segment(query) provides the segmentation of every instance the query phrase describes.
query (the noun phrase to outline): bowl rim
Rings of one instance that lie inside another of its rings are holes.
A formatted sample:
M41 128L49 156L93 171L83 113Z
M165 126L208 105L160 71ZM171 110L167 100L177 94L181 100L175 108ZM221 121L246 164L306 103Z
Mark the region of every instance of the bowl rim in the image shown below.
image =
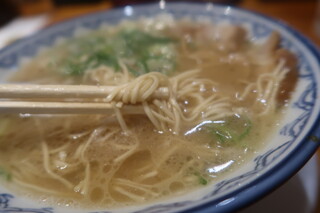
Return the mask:
M196 213L217 212L230 212L241 209L262 198L284 183L304 166L304 165L314 154L320 145L320 112L312 127L306 132L308 136L299 142L299 145L292 150L289 155L263 175L258 177L253 181L231 192L227 193L219 198L206 202L186 210L179 210L175 212L192 212ZM235 6L219 4L199 2L183 1L185 2L166 2L166 6L175 5L191 6L196 5L205 7L206 5L210 4L219 9L228 8L232 10L241 12L261 18L273 23L279 26L292 35L303 44L306 49L316 58L318 66L320 62L320 53L317 46L312 41L297 30L285 22L259 12ZM106 13L110 11L121 11L127 6L123 6L100 11L87 13L83 15L79 15L47 26L41 29L35 34L33 34L18 40L0 50L0 55L20 44L28 41L34 39L37 35L52 31L81 19L85 19L88 17ZM131 5L134 8L153 6L159 4L154 2ZM309 136L316 136L318 141L313 141ZM303 152L299 150L304 150Z

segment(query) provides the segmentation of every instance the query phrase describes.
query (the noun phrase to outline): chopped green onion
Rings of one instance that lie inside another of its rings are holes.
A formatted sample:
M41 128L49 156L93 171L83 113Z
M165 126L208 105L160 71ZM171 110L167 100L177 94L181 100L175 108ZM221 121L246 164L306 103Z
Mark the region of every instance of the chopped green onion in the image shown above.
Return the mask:
M128 68L129 71L136 76L153 71L161 72L167 74L173 70L175 66L175 55L174 40L170 38L161 36L156 36L146 32L136 29L129 30L120 30L118 33L112 34L105 32L93 33L83 37L72 40L59 48L64 50L64 57L57 58L49 64L53 65L52 69L57 67L63 73L71 75L82 75L88 70L96 68L102 65L108 66L112 68L116 71L120 70L119 60L122 60Z
M224 143L233 142L237 142L242 140L249 134L252 127L252 123L251 122L246 116L240 115L236 115L231 117L226 118L223 122L215 123L211 123L208 125L206 125L207 130L210 132L214 133L214 135L219 142Z
M198 180L198 183L202 185L207 185L208 184L208 180L206 180L202 175L201 176L199 172L195 172L194 175L197 176Z
M5 168L0 167L0 177L3 177L6 181L10 181L12 177L10 173L4 169Z
M199 178L199 183L202 185L207 185L208 181L204 178L201 176L197 177Z

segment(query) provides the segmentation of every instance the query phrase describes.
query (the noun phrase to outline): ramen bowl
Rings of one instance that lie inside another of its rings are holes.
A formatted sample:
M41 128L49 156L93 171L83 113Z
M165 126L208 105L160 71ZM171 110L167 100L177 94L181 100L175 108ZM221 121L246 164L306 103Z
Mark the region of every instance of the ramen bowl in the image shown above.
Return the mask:
M165 212L229 212L237 210L257 200L286 181L305 164L308 159L312 156L319 145L320 131L319 123L320 103L319 93L320 83L320 56L315 46L300 33L281 22L259 14L236 8L211 4L183 3L163 3L161 0L160 4L151 4L135 6L128 6L110 11L100 12L76 18L47 28L30 37L20 40L0 51L0 59L1 79L5 79L9 75L14 72L23 61L34 56L40 51L53 45L59 40L72 37L80 32L95 29L108 24L116 24L123 20L133 20L143 17L152 17L158 14L166 13L176 18L188 17L195 20L204 18L215 23L230 23L245 26L249 33L252 40L263 40L273 31L279 32L281 39L281 45L292 52L297 56L299 63L298 67L299 73L297 86L293 94L286 113L280 123L278 129L265 144L246 164L228 174L221 180L190 192L147 204L116 209L76 209L59 205L53 206L20 195L10 190L4 186L0 186L0 212L71 213L75 212L79 213L140 212L146 213Z

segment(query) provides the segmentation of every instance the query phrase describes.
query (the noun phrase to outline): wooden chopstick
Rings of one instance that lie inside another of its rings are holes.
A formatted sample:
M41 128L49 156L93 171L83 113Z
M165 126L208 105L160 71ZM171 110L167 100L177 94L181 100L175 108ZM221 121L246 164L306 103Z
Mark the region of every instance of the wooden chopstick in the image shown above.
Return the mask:
M19 113L40 114L110 114L114 113L114 109L112 104L99 102L97 103L93 102L93 103L55 102L43 102L21 101L0 101L0 114L15 114ZM144 114L143 107L139 105L124 105L119 108L123 114Z
M100 102L88 102L91 100L84 100L87 98L105 98L117 88L116 86L101 86L79 85L41 85L19 84L0 84L0 114L15 114L19 113L40 114L111 114L115 113L113 103L103 102L103 100ZM144 112L142 105L127 105L127 104L117 108L119 108L123 114L143 114ZM168 88L162 87L156 90L151 96L152 99L161 99L168 98L169 96ZM115 99L112 101L114 102L121 101ZM62 99L62 101L57 101L56 99Z
M117 86L102 86L80 85L40 85L18 84L0 84L0 98L24 98L28 99L33 98L104 98L108 96ZM163 87L157 90L152 94L151 98L156 99L161 99L168 98L169 94L168 89L169 88Z

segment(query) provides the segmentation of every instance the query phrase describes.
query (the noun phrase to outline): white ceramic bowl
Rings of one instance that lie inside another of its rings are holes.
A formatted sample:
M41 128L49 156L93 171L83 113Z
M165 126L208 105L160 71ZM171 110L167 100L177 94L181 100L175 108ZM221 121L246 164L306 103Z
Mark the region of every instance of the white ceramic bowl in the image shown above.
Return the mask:
M135 19L145 16L149 17L164 12L171 14L175 17L190 17L194 19L205 17L216 23L223 21L244 25L249 29L252 38L257 39L266 37L271 31L276 30L281 34L282 40L281 45L295 53L299 59L299 78L296 91L293 95L291 104L286 115L281 123L280 130L273 135L264 148L245 165L226 176L224 180L176 198L142 206L109 211L81 210L76 210L52 206L47 206L17 195L0 186L0 212L49 213L88 212L92 213L127 212L143 213L178 212L227 212L234 211L260 198L281 184L297 172L312 155L319 145L320 132L319 123L320 100L319 96L320 80L319 54L315 46L297 31L278 21L265 16L248 11L231 7L210 4L180 3L160 4L141 5L133 7L129 6L109 11L96 13L70 20L46 29L29 38L21 40L0 51L0 69L4 71L0 73L0 78L4 79L10 72L15 71L21 60L34 56L41 48L51 46L60 38L71 37L80 29L95 29L104 24L115 24L124 19Z

